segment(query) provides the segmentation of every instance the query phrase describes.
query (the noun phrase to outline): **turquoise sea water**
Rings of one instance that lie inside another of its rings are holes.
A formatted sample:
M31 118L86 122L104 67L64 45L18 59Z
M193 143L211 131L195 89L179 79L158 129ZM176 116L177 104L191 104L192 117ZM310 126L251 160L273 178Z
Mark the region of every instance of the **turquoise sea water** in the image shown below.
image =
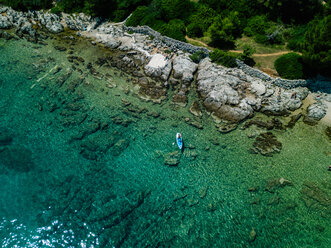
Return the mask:
M168 93L168 99L159 105L140 100L131 77L110 66L96 64L98 58L112 55L97 46L91 46L85 41L69 40L65 41L49 40L47 45L38 45L22 41L0 41L0 237L2 247L329 247L331 240L331 172L326 170L331 161L331 145L322 126L311 127L299 121L294 128L283 131L272 131L283 145L282 152L271 157L249 153L255 139L247 137L252 133L264 131L254 127L244 130L238 129L228 134L220 134L206 112L200 121L204 129L198 129L186 123L185 118L196 119L188 110L190 105L197 97L192 85L188 107L183 108L171 104L171 89ZM170 167L164 164L164 155L179 150L174 144L177 131L182 133L186 147L181 155L179 166ZM84 59L74 59L72 64L66 56L79 56ZM289 185L280 184L280 177L290 181ZM55 50L54 46L67 47L66 51ZM90 61L95 71L86 69Z

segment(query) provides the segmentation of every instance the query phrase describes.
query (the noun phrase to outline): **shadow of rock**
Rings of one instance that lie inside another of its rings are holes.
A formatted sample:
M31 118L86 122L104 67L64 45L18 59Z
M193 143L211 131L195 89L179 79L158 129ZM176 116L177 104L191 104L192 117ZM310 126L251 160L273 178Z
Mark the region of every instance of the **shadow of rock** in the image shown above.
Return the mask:
M4 165L7 169L12 170L19 172L27 172L34 168L34 164L32 160L32 152L29 150L23 147L17 146L11 146L13 147L8 147L4 149L1 153L0 160L0 165Z

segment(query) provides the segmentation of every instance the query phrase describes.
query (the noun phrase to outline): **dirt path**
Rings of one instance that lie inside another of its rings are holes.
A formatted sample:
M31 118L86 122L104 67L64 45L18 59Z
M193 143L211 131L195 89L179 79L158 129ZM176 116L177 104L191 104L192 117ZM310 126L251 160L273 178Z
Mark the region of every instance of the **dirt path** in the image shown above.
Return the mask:
M260 54L256 53L251 56L258 57L263 57L274 56L278 56L286 54L291 52L293 51L279 51L281 52L269 53ZM208 48L208 49L212 50L213 48L209 46L205 43L201 41L190 38L188 36L184 37L189 41L195 42L198 43L204 47ZM243 51L241 50L229 50L229 52L236 53L243 53ZM300 54L301 56L301 53L297 53Z

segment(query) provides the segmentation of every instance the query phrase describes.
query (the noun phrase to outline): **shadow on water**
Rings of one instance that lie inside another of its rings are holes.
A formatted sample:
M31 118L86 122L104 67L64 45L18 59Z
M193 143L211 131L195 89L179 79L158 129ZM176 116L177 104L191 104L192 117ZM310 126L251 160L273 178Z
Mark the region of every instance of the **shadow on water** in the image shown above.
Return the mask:
M331 79L330 77L326 77L319 75L317 77L310 80L309 81L308 88L313 92L320 92L324 93L331 94Z

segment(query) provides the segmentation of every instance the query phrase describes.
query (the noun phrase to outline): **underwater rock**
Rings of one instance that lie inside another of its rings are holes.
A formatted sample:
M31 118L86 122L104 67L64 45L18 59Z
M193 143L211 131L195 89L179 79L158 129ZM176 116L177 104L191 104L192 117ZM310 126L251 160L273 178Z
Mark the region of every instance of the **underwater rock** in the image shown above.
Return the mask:
M2 129L1 127L0 132L0 146L4 146L9 145L12 141L12 136L7 129Z
M307 208L317 210L315 211L319 212L327 218L331 218L331 194L330 192L331 186L329 183L329 188L322 188L315 183L313 182L305 182L300 192L301 194L301 198L304 202Z
M291 128L293 128L297 122L302 116L302 113L300 113L296 115L292 115L291 118L291 119L286 126L286 127Z
M249 238L250 242L253 242L256 238L257 234L254 228L250 231Z
M129 145L129 140L124 139L120 139L117 143L116 142L112 149L112 154L115 156L119 156Z
M178 151L173 152L169 153L168 153L164 155L164 161L165 165L173 166L177 166L179 164L181 155Z
M191 106L189 110L190 112L191 113L196 116L199 117L203 116L202 115L202 111L201 109L198 101L194 101Z
M282 144L278 141L273 133L269 132L265 133L262 133L258 136L253 144L253 148L252 148L254 152L259 153L265 156L272 156L275 152L279 153L280 152L282 148Z
M166 97L167 90L162 87L163 86L156 85L158 84L151 82L146 83L148 84L140 84L139 92L138 93L139 97L145 100L151 101L155 103L161 103Z
M283 186L288 186L286 185L290 186L293 186L293 183L290 181L286 179L282 178L280 178L279 181L280 185Z
M69 116L65 116L60 119L61 124L65 127L73 126L78 125L84 122L87 117L87 114L85 113L79 113L71 112L75 114L70 114ZM63 111L60 113L63 114Z
M293 186L293 183L290 181L286 179L282 178L278 179L279 178L275 178L268 180L268 181L265 187L265 190L271 193L273 193L279 188L287 186Z
M252 119L254 120L250 120L245 123L242 129L245 129L253 125L258 126L256 127L264 128L268 130L272 130L274 127L274 122L270 120L266 121L262 121L261 119Z
M173 96L172 102L182 107L185 107L187 104L187 97L183 91L178 92L176 95Z
M331 140L331 126L330 126L325 129L325 133L328 137L330 142Z
M198 193L199 193L199 197L202 199L204 199L206 197L207 193L207 192L209 188L208 186L201 188Z
M225 134L226 133L228 133L235 130L238 126L239 125L235 123L231 123L221 122L222 123L217 123L215 126L217 127L218 131Z
M19 172L27 172L34 168L34 164L32 160L32 152L24 147L16 146L12 146L14 147L8 147L4 149L1 153L0 160L0 164L11 170L13 170Z
M191 121L187 122L188 124L198 129L203 129L203 126L200 122L196 121Z

